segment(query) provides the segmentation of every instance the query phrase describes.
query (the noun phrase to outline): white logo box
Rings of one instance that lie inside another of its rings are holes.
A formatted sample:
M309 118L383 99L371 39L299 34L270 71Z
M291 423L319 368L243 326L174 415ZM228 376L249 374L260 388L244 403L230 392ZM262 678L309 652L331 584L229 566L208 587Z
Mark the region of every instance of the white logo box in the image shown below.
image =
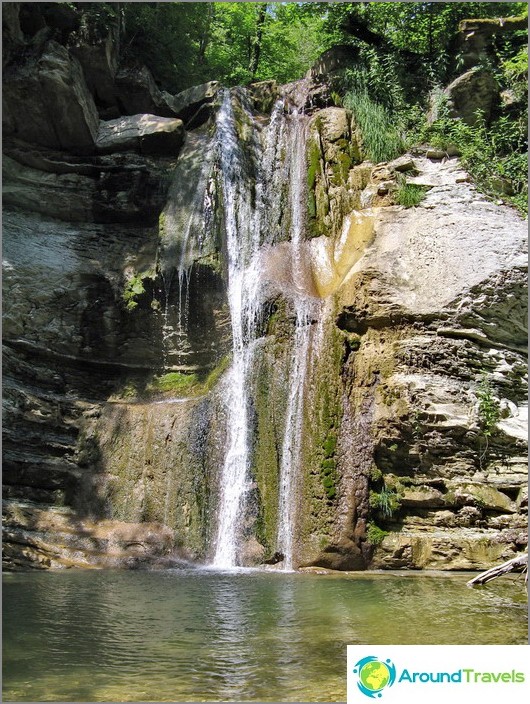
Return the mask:
M347 645L347 704L367 704L371 701L386 704L466 704L479 701L494 702L502 701L508 704L517 704L530 701L530 645L525 645L357 645Z

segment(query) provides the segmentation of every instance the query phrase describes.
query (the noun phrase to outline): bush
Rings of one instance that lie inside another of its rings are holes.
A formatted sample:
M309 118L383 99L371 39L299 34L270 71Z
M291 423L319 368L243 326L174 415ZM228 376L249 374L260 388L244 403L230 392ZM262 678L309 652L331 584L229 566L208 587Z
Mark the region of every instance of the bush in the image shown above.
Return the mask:
M519 209L523 214L527 214L528 168L528 152L525 120L516 120L503 116L490 126L487 126L483 115L477 114L476 124L472 126L462 121L451 117L446 103L440 98L438 109L438 118L429 125L425 123L416 135L419 142L425 142L442 149L456 148L461 155L461 162L473 178L478 189L493 197L501 197Z

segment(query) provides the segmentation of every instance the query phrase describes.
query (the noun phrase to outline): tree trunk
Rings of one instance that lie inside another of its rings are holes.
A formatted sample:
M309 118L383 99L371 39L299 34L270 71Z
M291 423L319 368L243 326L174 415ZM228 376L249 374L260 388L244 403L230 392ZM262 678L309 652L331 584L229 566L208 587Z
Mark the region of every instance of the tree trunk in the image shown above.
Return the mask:
M249 71L253 80L255 79L257 72L261 51L262 40L267 8L268 3L261 3L258 9L258 13L256 25L256 32L252 41L250 50Z

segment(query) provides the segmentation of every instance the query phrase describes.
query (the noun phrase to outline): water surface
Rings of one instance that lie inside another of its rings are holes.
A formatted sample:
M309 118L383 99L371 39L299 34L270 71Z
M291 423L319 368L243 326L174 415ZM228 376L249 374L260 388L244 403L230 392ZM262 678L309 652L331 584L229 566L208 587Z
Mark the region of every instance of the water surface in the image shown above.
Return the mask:
M470 574L425 574L365 573L326 575L246 571L237 573L196 570L156 572L122 571L74 571L4 574L4 627L4 701L286 701L324 702L346 701L346 644L527 644L527 613L525 583L521 577L504 577L478 589L465 588Z

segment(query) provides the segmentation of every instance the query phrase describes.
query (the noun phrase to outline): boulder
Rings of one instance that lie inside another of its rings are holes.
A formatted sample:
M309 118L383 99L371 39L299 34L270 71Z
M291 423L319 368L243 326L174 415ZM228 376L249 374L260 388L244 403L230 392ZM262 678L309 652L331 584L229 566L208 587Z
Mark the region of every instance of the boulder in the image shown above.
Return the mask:
M70 54L77 58L82 67L87 85L97 105L103 110L115 106L116 100L114 82L118 66L118 44L116 36L111 32L104 38L94 42L77 41L69 47ZM142 109L133 112L150 112ZM120 115L115 107L115 117Z
M277 82L274 80L268 80L250 84L248 88L254 108L258 111L264 113L270 113L273 106L279 95Z
M167 93L160 91L149 69L144 66L126 66L119 69L115 78L115 99L120 115L136 115L141 113L158 115L164 117L176 117L177 113L169 101L173 98Z
M416 172L416 168L413 159L408 155L403 155L389 162L388 166L391 170L396 171L403 173L408 172Z
M215 81L211 81L207 83L192 87L179 93L172 97L167 93L163 93L164 97L170 105L175 115L184 121L187 129L198 127L205 122L208 118L220 88L219 82Z
M500 99L499 85L489 71L482 69L474 68L458 77L444 90L450 109L450 113L452 117L461 119L469 125L475 125L477 121L477 111L483 113L486 123L490 121L494 110Z
M359 50L355 47L348 45L336 45L323 53L311 68L309 74L313 79L324 76L329 73L353 65L359 54Z
M21 65L11 65L4 73L3 107L3 120L4 134L14 135L28 142L56 149L85 153L93 151L99 123L96 107L85 80L81 66L75 57L70 56L67 50L55 41L48 41L39 58L31 57Z
M184 140L184 130L183 123L180 119L159 117L151 114L140 114L101 122L96 144L97 150L102 153L106 153L122 151L135 151L145 154L153 154L173 156L177 156Z

